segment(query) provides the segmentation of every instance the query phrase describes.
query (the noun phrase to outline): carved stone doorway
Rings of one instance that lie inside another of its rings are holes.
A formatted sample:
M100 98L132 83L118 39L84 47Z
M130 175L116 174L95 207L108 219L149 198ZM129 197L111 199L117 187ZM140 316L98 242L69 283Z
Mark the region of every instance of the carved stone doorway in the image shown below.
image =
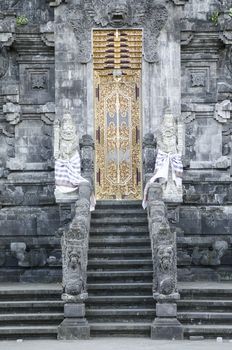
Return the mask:
M95 143L95 189L97 199L141 199L142 193L141 162L141 76L142 54L142 30L121 30L93 30L94 87Z

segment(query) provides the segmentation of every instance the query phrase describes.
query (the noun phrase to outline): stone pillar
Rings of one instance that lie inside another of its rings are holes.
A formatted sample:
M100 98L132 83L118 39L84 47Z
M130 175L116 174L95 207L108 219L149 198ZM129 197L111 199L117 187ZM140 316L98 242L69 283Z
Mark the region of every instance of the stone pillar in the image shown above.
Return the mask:
M148 213L149 227L152 251L153 265L153 298L157 301L156 308L156 317L151 327L151 339L183 339L183 330L181 325L177 318L177 309L176 300L179 299L179 294L177 288L177 267L176 236L175 232L171 232L167 217L167 209L162 197L163 193L161 185L156 183L150 185L148 192Z
M144 136L143 141L143 159L144 179L145 185L152 176L154 171L155 159L155 153L156 141L153 133L148 133Z
M90 223L90 204L89 200L91 191L91 185L87 182L80 185L79 192L79 198L76 202L74 216L68 227L63 229L63 235L61 240L62 252L63 282L63 291L62 298L65 302L64 309L64 319L58 328L58 339L64 339L68 340L77 339L88 339L90 335L90 327L85 317L85 301L88 297L87 288L87 273L88 243Z
M89 181L89 183L93 185L93 180L94 160L94 142L91 136L87 134L86 134L84 135L83 135L80 141L80 148L81 164L81 168L82 176Z

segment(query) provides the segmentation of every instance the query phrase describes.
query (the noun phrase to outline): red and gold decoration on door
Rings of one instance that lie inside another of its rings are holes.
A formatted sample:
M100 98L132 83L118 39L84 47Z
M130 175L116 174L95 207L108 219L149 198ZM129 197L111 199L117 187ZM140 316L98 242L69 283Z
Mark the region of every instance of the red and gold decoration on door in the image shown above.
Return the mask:
M142 51L142 30L93 30L93 37L94 86L95 90L95 131L96 135L95 144L95 169L96 173L95 186L96 195L97 199L141 199L142 188L141 177L141 77Z

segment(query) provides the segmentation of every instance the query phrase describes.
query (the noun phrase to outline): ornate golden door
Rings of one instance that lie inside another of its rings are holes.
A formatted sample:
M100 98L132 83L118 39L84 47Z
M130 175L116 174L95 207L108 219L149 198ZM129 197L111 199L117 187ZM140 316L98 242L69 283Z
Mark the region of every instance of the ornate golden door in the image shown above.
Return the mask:
M95 187L97 199L141 199L142 188L141 181L141 122L140 111L142 44L142 30L94 30L93 35L94 81L95 95L95 130L96 134L95 145Z

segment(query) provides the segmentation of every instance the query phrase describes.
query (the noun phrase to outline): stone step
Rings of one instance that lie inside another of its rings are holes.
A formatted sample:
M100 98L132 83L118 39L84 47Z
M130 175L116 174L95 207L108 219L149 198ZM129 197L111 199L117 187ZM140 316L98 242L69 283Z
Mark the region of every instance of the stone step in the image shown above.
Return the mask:
M122 247L124 248L91 248L89 251L89 257L95 256L104 257L102 256L107 256L111 257L113 255L117 255L123 256L127 258L130 255L135 255L140 257L141 259L143 255L147 256L151 256L151 248L126 248Z
M115 225L132 226L132 227L135 225L139 226L143 226L147 225L148 221L147 222L147 217L127 216L125 217L108 217L106 214L105 217L99 218L91 218L91 227L100 227L98 226L106 227L109 225Z
M116 232L118 233L112 232L102 232L98 231L100 232L93 232L91 233L89 238L90 240L95 239L105 240L106 239L117 239L121 240L126 239L149 239L149 233L147 232L138 232L140 231L134 232Z
M26 300L33 301L39 301L37 300L46 301L59 300L62 293L62 289L61 286L57 285L57 287L53 287L53 288L47 286L43 288L39 285L35 284L32 283L29 287L27 284L27 288L25 288L23 282L20 286L18 282L17 284L13 284L8 286L0 286L0 301L5 300L12 299L22 301L28 301Z
M149 234L147 225L135 227L123 225L117 226L111 225L113 226L101 227L90 227L90 235L99 234L105 234L112 235L123 234L127 235L134 234L141 234L141 235L145 234Z
M232 338L232 325L222 324L224 325L215 325L209 324L211 325L184 325L184 333L185 337L196 336L202 336L206 338L214 338L214 339L218 337L227 338Z
M124 308L111 309L102 308L100 309L86 309L86 316L90 323L93 322L123 322L121 323L130 322L148 322L152 323L155 317L155 309L143 308L134 308L132 309L128 308L122 309Z
M132 282L139 281L144 282L151 281L152 279L152 274L153 274L152 270L134 270L130 269L132 270L116 270L92 271L88 271L88 282L98 281L117 282L115 281L126 282Z
M122 208L118 207L120 208L109 209L107 208L101 209L97 209L91 213L91 218L108 217L126 217L130 216L141 217L146 217L147 219L147 213L146 211L142 209L130 208L131 209L126 208Z
M232 311L232 300L212 300L208 299L203 300L199 299L195 300L196 299L183 300L185 299L181 299L177 301L178 310L181 311L187 310L188 312L195 311L221 311L219 312L226 311Z
M13 339L36 338L52 338L56 339L57 335L57 325L46 325L30 326L28 325L24 326L19 325L15 326L0 326L0 338L2 338L5 340L9 339Z
M57 313L50 313L44 312L42 313L8 313L0 314L0 323L7 322L8 324L14 322L15 324L19 322L30 323L37 323L39 322L44 323L46 322L58 324L62 321L64 317L64 313L63 312Z
M108 277L112 277L129 276L134 277L143 275L144 276L151 276L153 272L152 269L144 270L133 269L121 270L113 271L115 270L109 270L105 269L104 271L98 270L100 271L93 271L89 270L87 275L89 276L87 277L103 277L101 276Z
M128 315L139 316L147 314L154 316L155 314L155 309L150 308L136 308L132 309L128 308L120 308L114 309L110 308L106 309L100 308L102 309L87 309L86 311L86 315L91 316L114 316L122 315L126 316Z
M90 327L91 335L94 336L102 336L106 337L109 336L126 336L141 337L148 336L150 335L151 323L142 322L122 323L124 322L100 323L94 323L90 322Z
M97 292L101 291L102 292L106 291L108 294L114 292L118 294L120 292L124 291L129 294L130 293L134 293L135 291L139 293L141 293L145 291L147 291L151 292L152 288L152 283L148 283L135 282L131 283L89 283L87 286L89 293L92 292Z
M30 301L25 301L19 300L21 301L10 300L0 301L0 313L16 312L21 312L28 313L43 312L44 310L48 311L47 310L55 312L63 312L63 306L64 304L62 300L60 300L60 296L56 299L58 300L42 301L36 301L38 300Z
M149 237L122 237L111 237L113 236L102 238L103 237L99 237L97 238L92 236L89 241L89 245L90 249L96 247L96 248L100 246L126 246L130 245L133 247L138 245L141 246L151 247L151 242Z
M225 288L204 288L198 287L200 288L195 288L191 289L187 288L179 288L180 293L182 298L186 299L192 299L194 298L195 300L200 299L206 299L206 300L214 298L218 300L220 296L223 300L230 299L228 300L232 299L232 288L229 287Z
M155 304L155 302L151 294L147 294L147 295L116 295L109 295L105 296L105 295L98 296L94 295L95 296L89 296L87 303L89 309L95 308L97 304L98 305L104 306L104 307L110 304L111 307L117 307L117 308L121 305L129 305L130 308L134 308L143 307L145 304L147 308L151 305L152 309Z
M143 210L142 205L142 201L138 200L98 200L96 203L96 210L101 209L106 209L104 208L110 209L114 209L118 208L123 209L121 208L126 208L126 210L134 208L138 209Z
M141 283L142 282L138 283L102 283L98 283L88 284L88 288L91 289L109 289L107 290L114 289L127 289L146 288L152 288L152 283Z
M110 260L106 258L105 259L99 258L95 259L91 258L88 262L88 271L92 271L93 269L100 270L109 269L115 270L119 268L122 270L123 269L127 269L133 267L139 269L146 269L148 266L150 270L151 268L152 270L152 260L150 259L123 259L115 260L117 259Z
M184 312L178 312L178 319L183 323L189 323L194 324L198 323L203 324L209 323L211 324L220 323L224 323L228 324L232 323L232 312L191 312L188 311Z

